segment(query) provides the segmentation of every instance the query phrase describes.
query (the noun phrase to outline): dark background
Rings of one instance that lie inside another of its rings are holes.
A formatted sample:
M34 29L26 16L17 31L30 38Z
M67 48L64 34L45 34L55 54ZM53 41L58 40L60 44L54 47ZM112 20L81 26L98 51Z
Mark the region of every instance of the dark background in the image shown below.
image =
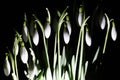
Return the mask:
M99 15L100 11L102 11L108 14L109 18L113 18L115 20L117 32L118 32L118 37L116 41L114 42L109 38L107 47L108 47L106 51L107 51L107 55L106 53L103 60L103 71L98 71L100 75L95 78L93 78L93 74L95 73L90 72L91 75L87 77L87 80L95 80L93 79L99 80L103 80L114 79L112 80L118 79L119 69L118 64L119 66L119 50L120 48L119 43L120 25L120 21L119 2L116 0L77 0L54 0L56 1L50 0L31 0L19 1L21 0L15 1L10 1L6 0L2 2L0 2L1 7L0 5L0 43L0 80L4 80L8 79L4 76L3 69L3 63L5 55L6 50L7 52L7 47L10 48L13 43L14 35L16 29L18 32L22 32L24 13L26 13L30 18L31 14L36 14L41 20L45 21L46 12L45 8L48 7L50 11L52 16L53 16L56 14L56 10L64 11L63 10L67 7L65 6L70 6L69 10L68 8L69 15L70 13L72 25L76 22L75 19L74 15L77 13L76 11L79 7L80 4L85 4L86 14L91 16L95 14L96 16ZM100 44L100 46L102 42L103 44L103 40L101 36L102 34L98 33L98 36L94 35L97 34L97 31L93 31L94 33L92 34L98 38L99 39L94 38L96 39L95 42L96 44ZM94 12L96 9L97 5L99 5L98 11L94 13ZM97 22L93 25L96 27L97 26ZM98 45L95 45L94 49ZM71 45L75 43L71 43ZM71 37L74 38L74 37L75 36ZM76 24L74 25L77 26ZM104 31L103 33L104 36ZM95 30L94 28L93 30ZM74 29L73 31L75 31ZM91 67L90 69L92 69ZM98 40L98 43L97 42Z

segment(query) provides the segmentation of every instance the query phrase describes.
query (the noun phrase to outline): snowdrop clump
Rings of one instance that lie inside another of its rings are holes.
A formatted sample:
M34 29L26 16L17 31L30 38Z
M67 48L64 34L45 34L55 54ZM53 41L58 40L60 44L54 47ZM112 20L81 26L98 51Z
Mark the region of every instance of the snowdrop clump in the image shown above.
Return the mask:
M15 38L13 46L13 51L8 51L8 54L7 52L6 56L3 69L6 76L8 76L12 75L13 79L14 80L18 80L20 79L18 71L19 70L17 66L18 65L17 61L17 57L20 55L21 62L25 65L26 65L27 68L23 73L26 77L29 80L84 80L86 79L87 71L89 64L90 63L94 64L98 57L100 53L100 49L102 49L103 53L102 51L103 55L104 55L106 48L108 37L110 31L111 29L111 37L114 42L117 38L117 31L114 20L109 18L106 13L105 13L100 21L100 26L103 31L107 26L107 29L104 42L104 47L98 46L94 57L91 63L90 61L83 59L84 55L86 55L84 51L85 41L88 48L92 46L92 37L89 31L89 24L87 24L89 20L91 17L85 15L85 11L83 7L83 5L81 5L78 11L78 19L79 32L75 32L79 34L78 39L77 37L78 41L76 47L75 53L72 57L68 59L66 55L67 55L67 47L71 42L70 43L72 33L73 25L71 25L71 21L70 19L67 11L69 7L66 8L62 13L58 15L59 17L58 21L57 22L55 35L52 43L53 43L54 50L53 57L53 62L51 65L49 56L48 45L49 43L47 42L52 35L51 17L50 12L47 7L46 10L48 15L47 18L46 23L43 27L43 25L40 20L39 20L35 14L33 15L34 19L32 22L33 24L33 26L27 26L27 17L25 13L23 27L23 32L21 35L20 33L16 31ZM43 45L44 50L43 51L45 55L46 64L46 68L43 69L38 66L40 66L39 59L37 59L36 54L36 52L33 47L35 46L35 48L38 47L40 41L43 41L44 47ZM65 44L61 47L61 39L60 35L63 34L63 40ZM61 33L61 29L63 29L63 33ZM42 35L42 39L41 40L40 35ZM42 34L38 34L40 33L41 30Z

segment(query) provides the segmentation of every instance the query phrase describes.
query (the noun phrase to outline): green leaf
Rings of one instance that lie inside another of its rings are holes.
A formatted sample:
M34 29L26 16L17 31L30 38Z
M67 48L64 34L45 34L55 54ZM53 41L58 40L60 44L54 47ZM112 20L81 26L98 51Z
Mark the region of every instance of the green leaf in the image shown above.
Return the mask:
M97 50L93 59L92 63L94 63L96 60L97 59L100 48L99 45L97 49Z

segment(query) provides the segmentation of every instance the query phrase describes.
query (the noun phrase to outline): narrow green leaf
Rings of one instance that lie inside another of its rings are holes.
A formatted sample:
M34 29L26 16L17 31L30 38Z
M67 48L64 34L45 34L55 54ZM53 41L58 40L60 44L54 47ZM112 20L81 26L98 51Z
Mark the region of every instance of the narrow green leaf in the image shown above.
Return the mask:
M93 59L92 63L94 63L95 62L97 58L99 53L100 47L98 45L98 48Z

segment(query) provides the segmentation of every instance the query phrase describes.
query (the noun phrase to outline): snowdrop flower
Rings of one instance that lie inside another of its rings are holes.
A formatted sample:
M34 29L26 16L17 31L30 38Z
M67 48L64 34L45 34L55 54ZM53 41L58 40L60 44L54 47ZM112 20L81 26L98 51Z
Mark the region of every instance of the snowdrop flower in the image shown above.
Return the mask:
M39 38L38 29L37 31L36 27L33 35L33 42L35 45L36 46L37 46L39 42Z
M67 27L70 35L71 35L72 29L71 28L71 24L69 18L69 16L66 16L66 20L67 18L66 23Z
M11 71L10 63L8 59L8 56L6 56L3 69L4 70L4 74L7 76L9 76Z
M25 47L23 42L22 41L20 51L20 55L21 59L24 64L27 64L28 58L28 53L26 47Z
M83 10L82 6L80 6L79 10L78 19L78 23L80 27L82 24L83 16L83 12L82 14Z
M70 35L68 30L67 27L65 27L63 33L63 37L65 44L68 44L70 40Z
M102 30L105 28L106 24L106 19L104 15L103 16L100 22L100 26Z
M117 33L114 21L112 23L111 36L113 41L115 41L117 38Z
M88 31L87 27L86 26L86 31L85 38L86 44L89 46L91 46L92 40L91 42L91 38Z
M50 23L48 21L45 25L45 30L44 28L45 36L47 39L49 38L51 34L51 30Z

